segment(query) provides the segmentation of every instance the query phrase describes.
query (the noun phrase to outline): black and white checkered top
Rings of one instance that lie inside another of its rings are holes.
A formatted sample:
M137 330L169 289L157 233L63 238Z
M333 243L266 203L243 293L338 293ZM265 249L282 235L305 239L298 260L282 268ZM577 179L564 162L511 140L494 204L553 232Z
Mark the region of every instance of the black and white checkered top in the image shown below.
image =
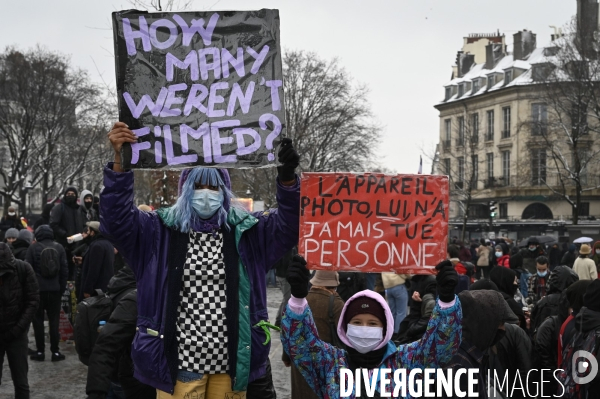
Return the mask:
M227 331L225 310L226 304L226 286L224 260L222 251L223 243L223 235L219 232L216 237L211 233L191 232L187 255L182 277L183 281L180 304L178 308L178 320L177 329L179 340L179 363L181 369L193 372L207 374L219 374L228 372Z

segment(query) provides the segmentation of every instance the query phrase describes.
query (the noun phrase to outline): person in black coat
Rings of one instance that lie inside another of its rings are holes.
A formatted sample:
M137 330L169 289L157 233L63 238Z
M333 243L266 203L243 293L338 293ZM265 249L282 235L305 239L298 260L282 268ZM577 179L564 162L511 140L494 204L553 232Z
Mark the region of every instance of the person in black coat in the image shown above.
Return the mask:
M67 260L69 263L69 280L73 280L75 276L75 265L72 260L72 253L73 245L68 243L67 238L76 234L83 233L85 226L83 219L82 214L77 203L77 190L73 186L66 189L61 203L56 204L52 209L50 216L50 225L54 232L55 240L64 247L67 254Z
M565 304L566 298L561 300L561 293L574 283L579 280L578 276L572 269L567 266L557 266L550 274L548 282L548 288L547 295L538 301L534 307L531 314L531 331L534 332L544 321L547 317L559 314L559 309L561 301ZM563 321L568 317L568 313L564 318Z
M65 289L68 275L68 265L64 248L59 244L53 241L54 236L53 231L48 225L41 225L35 232L36 242L29 247L26 254L26 261L31 264L37 278L40 294L40 305L33 321L33 326L37 349L36 353L30 356L31 360L40 361L45 361L45 342L44 325L45 313L48 317L50 341L51 345L52 361L57 361L64 360L65 356L59 352L59 343L60 337L59 330L59 326L62 295ZM57 275L50 277L43 277L41 269L41 257L42 251L47 248L52 248L57 251L60 264L60 269Z
M31 244L33 240L33 235L28 229L23 229L19 231L17 240L12 243L12 251L15 258L22 261L26 261L26 253Z
M517 274L515 270L503 267L494 267L490 273L490 280L495 283L510 308L519 319L519 326L524 329L527 330L525 315L523 311L523 306L518 304L515 300L514 297L519 286L518 283Z
M88 399L105 399L112 386L118 383L121 387L127 399L136 398L143 399L156 397L156 389L142 383L133 377L133 363L131 357L131 345L136 332L137 314L137 294L135 277L132 270L126 265L112 278L108 286L108 295L113 300L114 309L107 323L100 332L89 360L86 392Z
M36 312L39 302L39 294L37 281L34 271L28 263L15 259L7 243L0 243L0 370L2 370L5 353L8 359L9 366L15 390L15 398L29 398L28 369L27 355L28 351L28 340L27 333L28 327Z
M83 258L80 289L77 295L79 301L91 296L95 289L99 289L106 291L111 278L114 276L114 247L100 232L100 222L88 222L88 234L90 238L89 246Z

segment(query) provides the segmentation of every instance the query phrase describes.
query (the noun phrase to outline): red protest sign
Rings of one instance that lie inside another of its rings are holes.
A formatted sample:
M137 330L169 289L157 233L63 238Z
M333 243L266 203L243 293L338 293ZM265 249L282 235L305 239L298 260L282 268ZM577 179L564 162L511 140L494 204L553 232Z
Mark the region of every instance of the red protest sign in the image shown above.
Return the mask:
M310 269L370 272L386 272L391 271L414 274L432 274L436 265L447 257L447 243L449 204L449 184L447 176L419 175L387 175L375 173L303 173L301 180L301 219L299 253L305 257Z

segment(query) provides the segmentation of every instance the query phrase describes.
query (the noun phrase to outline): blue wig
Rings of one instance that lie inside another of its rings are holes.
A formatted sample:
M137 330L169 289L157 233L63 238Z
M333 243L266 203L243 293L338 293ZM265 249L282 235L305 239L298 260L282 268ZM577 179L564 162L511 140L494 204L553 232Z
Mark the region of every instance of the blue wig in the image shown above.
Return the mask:
M224 225L227 230L231 230L226 220L231 205L231 201L234 195L225 182L221 173L218 169L212 168L197 167L190 170L186 174L181 176L186 180L180 185L180 195L175 205L169 209L170 219L173 220L174 227L185 234L191 230L208 231L218 228ZM192 207L192 200L194 193L196 183L206 185L217 186L223 194L223 204L216 214L207 220L201 219Z

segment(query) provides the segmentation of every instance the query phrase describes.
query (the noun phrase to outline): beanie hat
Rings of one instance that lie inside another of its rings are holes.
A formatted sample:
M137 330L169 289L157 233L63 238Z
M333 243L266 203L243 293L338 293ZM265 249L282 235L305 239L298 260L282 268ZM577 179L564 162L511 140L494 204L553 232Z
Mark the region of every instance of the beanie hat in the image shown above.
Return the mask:
M23 229L19 231L18 235L18 239L20 239L28 243L30 245L33 240L33 233L25 229Z
M593 311L600 312L600 280L594 280L588 287L585 294L583 298L583 302L584 306Z
M365 296L360 296L353 300L347 307L344 316L344 324L348 324L356 315L368 313L378 318L382 322L385 327L386 321L385 312L381 304L375 299Z
M17 239L19 235L19 231L17 229L13 228L9 228L5 233L5 238L13 238Z

